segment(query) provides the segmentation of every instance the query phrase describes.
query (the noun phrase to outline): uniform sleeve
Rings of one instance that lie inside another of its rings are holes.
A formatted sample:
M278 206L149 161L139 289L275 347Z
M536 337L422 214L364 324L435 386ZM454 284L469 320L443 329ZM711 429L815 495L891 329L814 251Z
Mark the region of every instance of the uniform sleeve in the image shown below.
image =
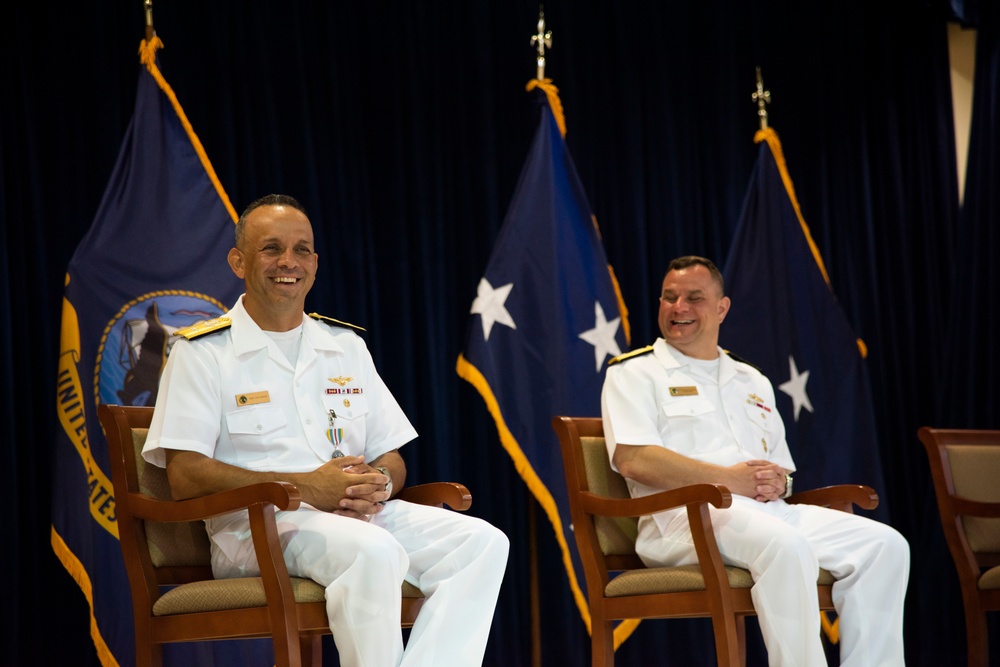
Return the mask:
M613 458L617 443L631 445L661 445L661 439L657 425L658 410L651 378L646 374L634 372L625 364L608 367L602 393L602 418L608 455L614 469Z
M143 459L162 468L166 466L166 450L196 451L212 458L219 435L221 410L218 366L206 346L196 346L185 340L180 340L174 344L161 377L153 416L146 443L142 451Z

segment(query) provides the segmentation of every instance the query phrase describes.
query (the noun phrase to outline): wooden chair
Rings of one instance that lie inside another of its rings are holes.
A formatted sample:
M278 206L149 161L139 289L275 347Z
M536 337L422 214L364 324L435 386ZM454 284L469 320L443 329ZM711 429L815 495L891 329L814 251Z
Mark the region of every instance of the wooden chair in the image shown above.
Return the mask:
M289 576L280 548L273 509L294 511L301 502L296 486L284 482L257 484L186 501L172 501L165 470L146 463L140 456L154 409L150 407L128 407L101 404L97 411L108 441L117 514L119 537L132 596L137 666L160 667L164 643L246 638L273 637L276 667L321 666L321 635L330 634L323 587L310 580ZM211 573L208 538L202 519L241 509L249 510L253 542L261 571L260 577L214 580ZM455 483L434 483L405 488L397 496L415 502L466 511L471 505L471 496L466 486ZM425 597L416 587L403 583L401 627L412 627Z
M755 614L750 592L753 582L748 570L724 565L712 528L709 505L724 509L733 503L729 490L722 485L698 484L635 499L630 498L625 479L610 468L601 419L558 416L551 422L558 436L563 458L574 533L585 575L591 623L592 663L594 667L614 665L613 627L616 620L707 617L712 619L717 660L719 666L737 667L746 664L745 616ZM635 552L638 517L677 507L686 507L699 565L647 568ZM855 504L864 509L874 509L879 501L872 488L858 485L840 485L793 494L789 501L822 505L850 512ZM833 610L831 587L834 577L822 569L817 573L820 609Z
M944 534L957 572L962 596L966 626L968 661L969 667L986 667L989 663L988 629L986 612L1000 610L1000 482L1000 430L942 429L923 427L917 431L927 453Z

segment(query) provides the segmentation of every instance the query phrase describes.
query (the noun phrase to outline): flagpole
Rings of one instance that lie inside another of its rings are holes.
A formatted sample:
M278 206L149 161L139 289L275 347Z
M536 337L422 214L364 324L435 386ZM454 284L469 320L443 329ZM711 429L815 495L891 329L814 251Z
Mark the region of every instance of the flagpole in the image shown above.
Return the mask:
M526 486L528 498L529 563L530 574L529 593L531 632L531 661L532 667L541 667L541 656L540 603L537 540L537 502L529 487ZM551 31L545 30L544 6L540 4L536 33L531 36L531 45L536 47L536 78L540 81L544 80L545 68L545 48L551 48Z
M152 0L143 0L145 9L145 18L146 22L145 31L145 38L147 43L150 43L155 35L155 31L153 26L152 5Z
M541 667L540 614L540 602L538 578L537 539L537 518L536 501L530 489L527 490L528 501L527 505L528 515L529 550L529 566L530 574L529 595L531 630L531 661L532 667Z
M758 110L758 116L761 130L768 129L768 113L766 107L771 101L770 91L764 89L761 69L758 65L756 68L756 90L752 96L753 101L757 104Z
M545 78L544 74L545 70L545 48L551 48L551 31L545 30L545 20L544 16L543 5L540 5L539 16L538 22L536 27L537 31L531 38L531 44L536 47L536 78L541 81Z

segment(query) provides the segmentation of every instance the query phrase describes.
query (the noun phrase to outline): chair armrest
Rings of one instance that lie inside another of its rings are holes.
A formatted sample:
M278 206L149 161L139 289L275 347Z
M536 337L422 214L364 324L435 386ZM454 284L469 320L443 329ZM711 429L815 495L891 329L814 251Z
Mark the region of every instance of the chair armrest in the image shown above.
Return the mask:
M453 482L433 482L403 488L394 498L423 505L442 506L447 506L454 510L461 511L467 510L471 507L472 501L471 493L465 485Z
M879 505L879 498L873 488L863 485L855 485L843 484L812 489L793 494L785 501L791 504L812 504L853 513L853 505L866 510L874 510Z
M140 494L134 494L131 499L133 515L142 519L165 522L195 521L235 511L246 509L255 504L271 504L278 510L294 510L299 507L301 498L297 487L287 482L266 482L241 487L201 497L181 501L159 500Z
M581 492L582 508L589 514L612 517L633 517L646 515L661 511L697 504L707 503L719 508L728 508L732 502L732 495L726 486L712 484L695 484L638 498L611 498L588 492Z

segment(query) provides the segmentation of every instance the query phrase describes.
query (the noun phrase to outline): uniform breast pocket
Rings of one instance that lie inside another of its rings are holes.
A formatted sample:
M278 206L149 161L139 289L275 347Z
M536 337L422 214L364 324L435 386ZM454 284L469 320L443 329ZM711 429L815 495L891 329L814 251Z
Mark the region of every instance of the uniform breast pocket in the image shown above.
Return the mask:
M351 455L360 455L364 453L366 440L366 420L369 410L367 399L360 393L350 395L335 395L323 397L324 408L328 414L332 412L335 416L336 429L343 429L337 437L342 437L338 445L343 453Z
M746 435L748 437L742 439L742 445L750 455L756 458L768 458L775 445L775 439L772 432L776 424L774 420L778 418L764 406L757 404L746 404L745 409L748 424Z
M764 433L770 433L772 429L771 424L774 418L767 409L755 404L746 404L745 410L749 423L753 425L754 429L758 429Z
M287 424L287 419L284 413L279 407L271 405L244 407L226 414L226 422L232 444L240 461L246 463L257 461L267 456L269 445Z
M660 407L661 431L664 443L671 449L683 454L711 451L721 446L718 439L712 437L711 430L705 427L714 419L716 410L712 402L697 398L685 398L670 400Z

